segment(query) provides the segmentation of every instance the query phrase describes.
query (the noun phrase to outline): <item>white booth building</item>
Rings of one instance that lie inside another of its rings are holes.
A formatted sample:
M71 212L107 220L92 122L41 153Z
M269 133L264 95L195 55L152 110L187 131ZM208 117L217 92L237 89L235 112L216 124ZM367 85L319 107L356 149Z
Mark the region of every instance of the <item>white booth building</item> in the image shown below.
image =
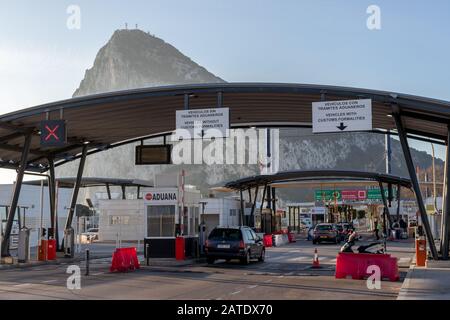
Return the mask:
M178 235L191 236L197 235L200 216L200 191L192 186L181 184L179 175L169 174L163 174L155 176L155 187L142 187L139 199L102 199L98 200L99 222L99 241L115 241L119 240L132 241L142 240L146 238L174 238Z
M201 200L205 203L204 214L203 212L201 216L201 222L205 224L206 229L205 231L207 236L216 226L235 226L239 225L240 205L240 200L233 198L206 198Z
M144 198L143 203L145 208L146 224L146 237L175 237L176 235L193 236L198 235L198 230L200 215L199 203L200 199L200 191L190 186L183 188L163 188L157 187L144 189Z

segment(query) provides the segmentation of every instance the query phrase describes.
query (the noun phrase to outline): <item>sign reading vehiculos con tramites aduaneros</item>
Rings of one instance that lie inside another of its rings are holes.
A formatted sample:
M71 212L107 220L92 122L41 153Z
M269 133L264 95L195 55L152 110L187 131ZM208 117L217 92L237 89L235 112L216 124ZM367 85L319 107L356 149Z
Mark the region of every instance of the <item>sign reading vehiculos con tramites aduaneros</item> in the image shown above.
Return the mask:
M195 109L183 110L176 110L176 128L186 130L190 133L189 137L184 137L189 139L198 138L202 138L201 136L197 138L194 134L194 129L207 130L211 129L215 129L221 132L222 137L228 137L229 125L229 108L224 107L220 108Z
M372 103L371 99L362 99L358 100L348 100L330 101L312 102L313 133L336 132L359 131L368 131L372 130Z

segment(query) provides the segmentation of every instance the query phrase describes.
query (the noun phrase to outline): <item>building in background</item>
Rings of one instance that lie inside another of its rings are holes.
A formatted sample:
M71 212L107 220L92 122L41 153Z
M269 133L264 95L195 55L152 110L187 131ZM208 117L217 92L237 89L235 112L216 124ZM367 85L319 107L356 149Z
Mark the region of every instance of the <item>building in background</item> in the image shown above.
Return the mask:
M15 216L11 241L13 246L15 239L14 235L19 229L19 222L21 227L26 227L30 229L30 247L38 246L38 237L41 224L41 186L23 184L18 203L18 210ZM59 188L57 193L58 197L57 202L57 208L56 212L59 229L59 239L63 239L63 231L67 216L72 194L72 189ZM1 224L0 229L2 233L5 228L7 209L9 207L12 195L13 184L2 184L0 187L0 214ZM49 199L49 192L48 187L43 186L43 211L42 227L48 229L51 225Z

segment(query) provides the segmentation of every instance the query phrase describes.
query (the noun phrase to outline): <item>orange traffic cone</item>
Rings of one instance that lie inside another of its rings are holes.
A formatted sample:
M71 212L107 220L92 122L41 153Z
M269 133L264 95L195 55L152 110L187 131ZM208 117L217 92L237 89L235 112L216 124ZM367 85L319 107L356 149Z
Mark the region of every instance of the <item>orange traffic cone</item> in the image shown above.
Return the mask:
M315 248L314 254L313 263L312 267L315 268L320 268L320 266L318 254L317 248Z

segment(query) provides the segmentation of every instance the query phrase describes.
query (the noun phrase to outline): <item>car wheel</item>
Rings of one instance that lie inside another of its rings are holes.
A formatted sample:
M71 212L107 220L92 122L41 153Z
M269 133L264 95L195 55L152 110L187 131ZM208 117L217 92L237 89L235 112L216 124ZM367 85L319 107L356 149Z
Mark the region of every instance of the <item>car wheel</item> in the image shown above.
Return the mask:
M265 261L265 249L263 249L259 258L258 257L258 261L263 262Z
M248 265L250 262L250 252L247 251L247 252L244 258L241 259L241 263L245 265Z
M214 264L215 260L214 258L207 258L207 263L210 264Z

